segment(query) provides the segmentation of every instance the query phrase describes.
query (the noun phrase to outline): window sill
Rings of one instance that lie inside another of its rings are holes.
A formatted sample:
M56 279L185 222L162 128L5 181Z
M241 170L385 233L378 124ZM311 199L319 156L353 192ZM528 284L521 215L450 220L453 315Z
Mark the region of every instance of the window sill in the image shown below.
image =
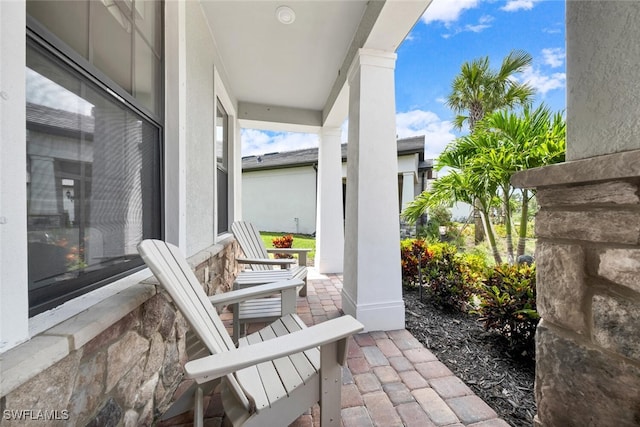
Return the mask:
M157 282L146 267L142 270L104 287L70 301L54 309L34 317L29 321L31 339L0 354L0 396L4 396L75 351L119 321L157 293ZM214 245L190 257L188 262L193 267L220 252L230 241L226 237Z
M35 332L30 340L7 351L1 355L0 376L0 396L3 396L56 363L94 338L153 296L157 291L147 268L110 285L66 303L56 309L49 311L30 319L30 331Z

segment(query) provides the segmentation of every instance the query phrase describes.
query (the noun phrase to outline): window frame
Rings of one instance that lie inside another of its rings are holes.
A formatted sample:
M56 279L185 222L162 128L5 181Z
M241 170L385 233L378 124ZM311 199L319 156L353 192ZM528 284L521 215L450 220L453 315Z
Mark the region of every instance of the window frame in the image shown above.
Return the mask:
M157 188L158 210L158 238L164 239L165 229L165 136L163 109L158 114L154 114L132 95L127 92L85 58L67 45L35 19L26 14L26 44L32 43L60 62L88 83L94 85L106 97L144 119L158 131L157 150ZM86 273L78 277L59 282L54 286L47 286L28 291L29 299L29 318L58 306L63 303L130 275L145 268L144 263L139 255L128 261L126 269L111 266L102 268L96 271ZM163 85L160 85L158 94L163 101L165 97Z
M231 132L230 131L231 117L224 105L219 95L215 95L215 114L214 121L215 125L214 134L214 154L216 182L214 187L216 190L215 198L216 230L217 237L230 231L230 194L232 193L230 183L230 161L229 154ZM220 176L221 174L225 176L225 190L224 194L226 198L224 206L224 215L221 215L221 202L222 196L220 192L221 187ZM223 125L223 133L221 142L218 139L218 120L222 118L224 120ZM220 142L222 145L222 162L219 161L218 152ZM221 223L222 220L226 220L226 226L222 230Z

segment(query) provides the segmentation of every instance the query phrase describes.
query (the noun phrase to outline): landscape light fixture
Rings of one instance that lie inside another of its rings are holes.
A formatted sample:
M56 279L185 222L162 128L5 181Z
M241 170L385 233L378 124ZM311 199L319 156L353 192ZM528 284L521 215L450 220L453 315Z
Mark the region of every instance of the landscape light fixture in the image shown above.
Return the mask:
M290 24L294 22L296 17L295 13L290 7L286 6L279 6L276 10L275 14L279 22L286 25Z

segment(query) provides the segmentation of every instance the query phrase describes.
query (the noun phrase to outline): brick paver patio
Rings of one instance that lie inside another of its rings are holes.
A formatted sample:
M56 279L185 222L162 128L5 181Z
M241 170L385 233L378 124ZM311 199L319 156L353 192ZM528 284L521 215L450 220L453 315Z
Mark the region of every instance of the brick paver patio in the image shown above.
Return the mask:
M343 369L342 408L342 423L344 427L392 426L425 427L437 426L508 427L508 423L498 417L496 413L416 339L406 329L386 332L372 332L359 334L350 339L347 364ZM298 314L309 326L341 315L341 297L342 281L340 275L321 275L310 268L307 297L298 299ZM219 399L214 394L206 400L205 426L222 426L222 411ZM319 426L319 407L316 405L292 423L291 427L306 427ZM191 425L190 413L162 422L160 426L174 426ZM222 319L230 323L230 313L222 313ZM252 325L250 332L262 325Z

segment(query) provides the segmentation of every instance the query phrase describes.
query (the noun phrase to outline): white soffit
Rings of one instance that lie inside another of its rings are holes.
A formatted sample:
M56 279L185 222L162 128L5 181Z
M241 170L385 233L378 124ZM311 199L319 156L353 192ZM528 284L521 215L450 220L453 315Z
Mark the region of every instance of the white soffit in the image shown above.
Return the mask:
M279 129L290 125L317 130L319 125L339 126L346 117L347 111L348 90L345 84L347 71L358 48L376 49L391 52L395 51L432 0L284 0L280 1L260 0L201 0L202 7L210 26L232 92L239 103L241 125L249 127L270 125ZM295 14L295 20L289 24L281 24L276 17L276 9L287 5ZM320 112L319 120L313 111ZM294 118L286 113L294 111Z
M322 1L285 0L281 1L204 1L201 6L209 22L233 92L238 101L254 104L271 105L318 111L322 110L368 3L364 0ZM276 19L276 10L283 5L291 8L295 13L295 21L286 26Z

